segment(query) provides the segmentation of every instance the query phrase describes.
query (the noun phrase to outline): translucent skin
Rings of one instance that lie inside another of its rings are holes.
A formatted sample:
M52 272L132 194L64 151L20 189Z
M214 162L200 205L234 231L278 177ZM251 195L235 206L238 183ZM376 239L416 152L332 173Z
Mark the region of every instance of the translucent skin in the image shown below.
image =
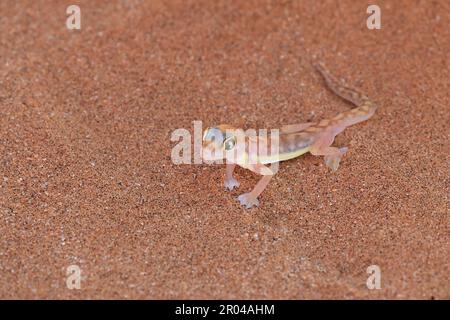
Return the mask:
M291 159L299 156L307 152L317 156L324 156L325 164L334 171L338 169L341 158L348 151L346 147L339 148L331 146L337 134L341 133L347 127L369 119L375 112L377 107L368 97L352 88L346 86L330 74L322 64L315 64L316 69L323 77L329 89L342 98L354 104L356 108L341 113L332 118L314 122L303 123L283 126L279 131L279 150L277 154L265 155L258 154L258 149L248 147L253 143L268 145L267 138L263 137L245 135L244 131L225 124L206 129L203 141L204 159L211 160L226 159L227 166L225 178L225 186L229 191L239 186L239 182L232 176L236 165L250 170L263 176L251 192L242 194L238 198L239 202L247 208L259 205L258 197L267 186L275 172L265 164L274 163ZM245 137L245 147L235 150L232 157L226 155L225 150L234 144L229 142L243 136ZM213 141L207 139L213 133L219 137ZM214 153L214 157L208 156Z

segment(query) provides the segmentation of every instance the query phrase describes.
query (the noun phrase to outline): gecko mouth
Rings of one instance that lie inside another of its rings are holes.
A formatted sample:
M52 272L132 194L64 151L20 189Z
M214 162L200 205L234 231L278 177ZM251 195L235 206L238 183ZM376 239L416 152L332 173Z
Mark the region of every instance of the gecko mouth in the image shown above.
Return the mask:
M212 127L214 128L207 128L204 132L203 138L203 142L207 145L211 145L216 147L217 148L221 148L222 145L225 139L225 135L220 129L216 128Z

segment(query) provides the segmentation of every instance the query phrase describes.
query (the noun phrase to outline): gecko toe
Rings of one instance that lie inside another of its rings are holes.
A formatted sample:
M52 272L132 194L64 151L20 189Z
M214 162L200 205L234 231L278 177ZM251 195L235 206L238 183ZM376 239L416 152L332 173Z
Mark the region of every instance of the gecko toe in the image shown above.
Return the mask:
M331 170L335 171L338 169L341 157L331 156L326 156L325 159L325 163Z
M230 191L234 189L234 188L238 188L240 185L240 183L235 179L228 179L230 180L225 180L224 185L226 189Z
M244 206L248 209L253 207L254 206L258 207L259 206L259 202L258 199L250 195L250 193L247 193L243 194L238 197L238 202L239 200L240 204Z

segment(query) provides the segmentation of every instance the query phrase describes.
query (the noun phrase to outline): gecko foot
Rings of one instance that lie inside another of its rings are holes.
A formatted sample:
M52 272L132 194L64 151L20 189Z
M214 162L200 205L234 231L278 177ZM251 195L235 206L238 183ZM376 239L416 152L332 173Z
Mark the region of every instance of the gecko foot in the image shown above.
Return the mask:
M248 209L253 207L254 206L259 206L259 202L257 198L252 196L250 193L245 193L243 194L242 194L237 198L241 205L245 206Z
M335 171L338 169L341 158L340 156L325 156L325 162L326 166L328 166L331 170Z
M346 147L341 147L343 148L339 148L340 155L326 155L324 161L325 159L325 164L334 171L336 171L338 168L342 157L348 150L348 148Z
M226 189L231 191L232 190L235 188L237 188L241 185L240 184L236 179L232 178L230 179L225 179L224 184L224 185Z

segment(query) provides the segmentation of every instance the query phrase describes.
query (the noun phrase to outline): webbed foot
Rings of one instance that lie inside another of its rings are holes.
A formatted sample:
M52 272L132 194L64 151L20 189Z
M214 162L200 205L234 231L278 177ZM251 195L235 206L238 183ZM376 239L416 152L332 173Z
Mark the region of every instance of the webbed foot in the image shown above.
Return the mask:
M236 179L232 178L230 179L225 179L224 184L225 188L230 191L234 189L234 188L238 188L240 185L240 184Z
M259 206L259 200L255 197L250 194L252 193L243 193L245 194L241 194L238 198L239 203L244 206L248 209L253 207L254 206Z
M342 157L348 150L348 148L346 147L341 147L343 148L339 148L339 154L326 155L324 158L325 162L326 165L334 171L336 171L338 168Z

